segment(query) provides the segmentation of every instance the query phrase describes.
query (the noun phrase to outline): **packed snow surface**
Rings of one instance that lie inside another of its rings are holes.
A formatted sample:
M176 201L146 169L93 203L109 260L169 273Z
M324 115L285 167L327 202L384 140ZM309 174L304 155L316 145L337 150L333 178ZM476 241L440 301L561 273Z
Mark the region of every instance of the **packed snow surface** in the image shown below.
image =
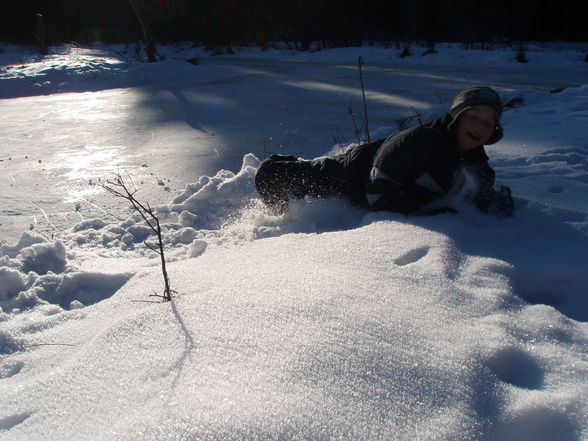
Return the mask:
M166 59L154 64L139 63L127 47L54 48L45 59L16 47L0 45L0 141L2 245L0 249L0 440L425 440L576 441L588 439L588 149L585 132L588 123L587 46L558 44L529 46L527 64L516 63L512 49L465 50L455 45L440 45L435 54L399 58L400 49L376 47L325 50L311 53L246 48L215 58L191 46L160 48ZM355 142L347 108L351 100L358 114L361 109L356 57L363 56L372 137L384 137L407 125L441 116L458 90L481 83L495 87L508 105L503 115L504 139L487 149L501 185L511 186L518 210L512 219L496 219L478 213L458 197L449 202L459 213L427 217L364 212L339 199L294 201L283 216L269 215L259 200L252 182L261 159L271 151L310 157L343 150ZM102 187L118 172L140 200L152 203L161 222L174 300L165 304L156 300L164 288L158 256L143 245L156 239L143 221Z

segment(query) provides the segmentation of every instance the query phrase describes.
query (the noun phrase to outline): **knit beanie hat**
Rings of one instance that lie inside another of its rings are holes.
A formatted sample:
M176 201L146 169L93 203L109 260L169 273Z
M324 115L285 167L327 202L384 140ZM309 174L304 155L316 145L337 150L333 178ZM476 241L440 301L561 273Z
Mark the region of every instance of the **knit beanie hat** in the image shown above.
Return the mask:
M503 103L498 93L491 88L486 86L478 86L466 89L458 93L455 97L448 113L451 117L451 121L448 127L451 128L461 115L465 111L476 105L485 105L490 107L496 112L497 126L493 135L487 144L491 144L495 143L502 138L503 130L499 122L502 112Z

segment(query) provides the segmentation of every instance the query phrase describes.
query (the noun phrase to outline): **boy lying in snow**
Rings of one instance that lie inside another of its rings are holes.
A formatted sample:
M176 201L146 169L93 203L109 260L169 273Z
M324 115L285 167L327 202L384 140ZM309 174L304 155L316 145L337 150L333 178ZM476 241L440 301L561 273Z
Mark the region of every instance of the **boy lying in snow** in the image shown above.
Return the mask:
M262 162L255 179L256 187L264 202L276 212L284 212L290 198L300 199L306 196L325 198L336 196L345 197L357 206L375 211L386 210L408 214L436 214L456 211L448 207L431 210L426 207L450 192L464 187L467 176L471 176L473 184L467 192L467 199L483 212L500 217L513 216L514 206L509 187L502 187L497 192L493 187L496 172L489 166L484 146L495 143L502 138L503 130L499 122L502 112L502 101L498 94L489 87L479 86L464 90L457 94L447 114L432 123L409 129L384 139L358 146L341 155L305 160L283 155L273 155Z

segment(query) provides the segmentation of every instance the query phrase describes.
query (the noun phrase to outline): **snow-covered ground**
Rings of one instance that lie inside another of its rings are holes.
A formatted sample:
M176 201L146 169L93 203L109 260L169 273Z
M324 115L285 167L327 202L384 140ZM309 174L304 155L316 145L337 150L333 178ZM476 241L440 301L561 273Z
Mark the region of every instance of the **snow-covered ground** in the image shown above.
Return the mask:
M588 145L585 133L588 122L588 45L528 45L527 64L516 63L512 49L464 50L458 45L439 45L437 54L421 56L425 49L414 47L415 56L401 59L397 48L368 47L303 53L248 48L215 58L189 45L160 48L166 59L153 65L135 61L133 47L58 47L45 59L20 48L0 44L0 240L6 241L0 250L0 440L328 440L495 440L572 441L588 439ZM284 216L269 216L259 204L252 181L260 161L269 151L315 157L354 142L348 107L361 111L357 58L362 55L372 137L396 132L401 119L419 114L422 121L442 115L456 91L475 84L491 84L511 103L504 114L505 139L487 149L500 182L511 187L517 203L516 217L506 220L485 217L455 199L459 214L417 218L357 210L341 200L296 200ZM142 245L150 233L122 201L113 199L101 186L116 171L138 188L137 198L153 203L162 219L174 302L149 303L164 288L157 256Z

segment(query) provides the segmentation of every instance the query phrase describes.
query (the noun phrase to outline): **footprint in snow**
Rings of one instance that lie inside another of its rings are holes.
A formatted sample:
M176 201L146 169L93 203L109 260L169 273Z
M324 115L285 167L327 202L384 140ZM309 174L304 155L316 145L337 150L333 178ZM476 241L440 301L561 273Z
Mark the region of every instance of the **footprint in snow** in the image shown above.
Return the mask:
M501 349L488 359L486 363L488 367L499 379L516 387L533 390L539 389L543 387L544 377L544 370L533 356L518 348L510 347Z
M0 379L4 378L8 378L12 377L16 375L21 371L24 366L24 363L20 361L16 361L18 362L7 363L3 364L0 368Z
M420 260L427 255L429 251L429 247L422 247L411 250L399 257L394 260L394 263L399 266L405 266L416 262Z
M0 431L5 431L9 430L18 425L22 423L32 415L28 413L20 413L1 418L0 419Z
M565 412L565 410L557 410L548 408L544 405L540 405L527 408L517 412L512 416L506 418L504 424L498 427L493 435L492 440L506 441L519 441L523 440L544 441L581 441L580 430L577 423L570 418Z

